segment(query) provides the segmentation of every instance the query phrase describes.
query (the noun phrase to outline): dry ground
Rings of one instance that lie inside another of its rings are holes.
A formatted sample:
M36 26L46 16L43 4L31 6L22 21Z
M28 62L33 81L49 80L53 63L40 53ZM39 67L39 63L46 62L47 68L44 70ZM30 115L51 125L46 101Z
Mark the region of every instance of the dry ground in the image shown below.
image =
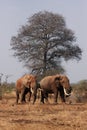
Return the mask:
M35 104L36 105L33 105L30 103L16 105L15 102L15 96L13 96L10 94L11 95L6 95L0 102L0 130L87 130L87 104L60 104L56 105L50 104L40 104L38 100L37 101Z

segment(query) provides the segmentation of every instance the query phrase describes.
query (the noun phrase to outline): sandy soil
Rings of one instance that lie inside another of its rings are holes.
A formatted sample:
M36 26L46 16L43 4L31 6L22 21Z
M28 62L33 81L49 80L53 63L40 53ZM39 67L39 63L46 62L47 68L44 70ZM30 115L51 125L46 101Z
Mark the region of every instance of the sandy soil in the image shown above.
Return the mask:
M16 105L15 102L15 97L11 95L7 96L7 97L5 96L0 102L0 130L87 130L87 104L60 104L56 105L50 104L40 104L40 103L37 99L37 101L34 106L30 103Z

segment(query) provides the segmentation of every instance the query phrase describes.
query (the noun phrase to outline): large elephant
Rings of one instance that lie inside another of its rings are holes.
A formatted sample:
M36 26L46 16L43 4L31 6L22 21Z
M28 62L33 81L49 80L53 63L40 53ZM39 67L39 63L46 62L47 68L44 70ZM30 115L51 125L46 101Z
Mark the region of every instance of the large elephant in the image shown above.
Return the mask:
M62 75L58 74L56 75L44 77L40 82L41 94L41 102L44 103L44 97L48 102L48 94L50 93L54 93L54 103L57 104L58 94L59 92L60 94L60 95L62 102L65 102L65 96L70 96L71 91L72 89L70 85L68 77L66 75Z
M19 97L19 93L20 95L20 101L22 102L26 102L25 97L28 92L29 94L29 102L31 97L31 96L33 90L33 103L34 103L36 99L37 87L37 81L36 76L31 75L27 74L17 80L16 83L16 103L18 103Z

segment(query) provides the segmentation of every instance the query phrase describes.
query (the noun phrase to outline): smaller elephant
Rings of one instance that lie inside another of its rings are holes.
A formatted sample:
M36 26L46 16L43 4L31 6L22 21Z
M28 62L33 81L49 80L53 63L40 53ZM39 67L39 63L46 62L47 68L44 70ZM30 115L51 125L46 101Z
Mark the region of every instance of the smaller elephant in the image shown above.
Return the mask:
M64 75L56 74L58 75L48 76L44 77L40 82L41 94L41 102L44 103L44 98L45 98L47 102L48 100L48 95L49 93L53 93L54 95L54 104L57 104L58 94L59 92L60 94L60 95L62 102L65 102L65 96L70 96L71 90L72 90L70 85L68 77Z
M37 84L36 76L31 75L27 74L23 76L16 81L16 103L18 103L19 97L19 93L20 95L20 99L21 103L24 102L26 102L25 97L28 92L29 94L29 102L31 97L31 95L33 91L34 99L33 97L33 102L35 102L36 98Z

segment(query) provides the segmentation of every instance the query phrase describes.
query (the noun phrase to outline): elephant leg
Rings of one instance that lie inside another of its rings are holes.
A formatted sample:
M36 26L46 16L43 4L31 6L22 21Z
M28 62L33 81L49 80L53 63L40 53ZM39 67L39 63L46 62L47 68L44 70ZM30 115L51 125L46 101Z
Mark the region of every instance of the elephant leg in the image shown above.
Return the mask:
M25 89L24 87L21 91L21 103L23 102L27 102L25 100Z
M33 105L35 103L36 99L36 98L37 97L35 93L33 96Z
M37 96L37 88L34 88L33 93L33 105L35 103Z
M31 90L29 93L29 96L28 101L30 102L32 92L31 94Z
M19 93L16 89L16 104L18 104L19 97Z
M57 104L58 94L58 90L55 90L54 93L54 104Z
M31 98L31 93L30 88L25 88L24 92L23 101L26 102L25 97L27 93L29 93L28 100L29 102Z
M44 105L44 92L45 91L41 90L41 101Z
M44 97L47 103L48 103L48 93L46 91L44 94Z
M65 98L64 91L63 87L61 85L60 91L59 89L60 93L61 101L64 102L65 102Z

